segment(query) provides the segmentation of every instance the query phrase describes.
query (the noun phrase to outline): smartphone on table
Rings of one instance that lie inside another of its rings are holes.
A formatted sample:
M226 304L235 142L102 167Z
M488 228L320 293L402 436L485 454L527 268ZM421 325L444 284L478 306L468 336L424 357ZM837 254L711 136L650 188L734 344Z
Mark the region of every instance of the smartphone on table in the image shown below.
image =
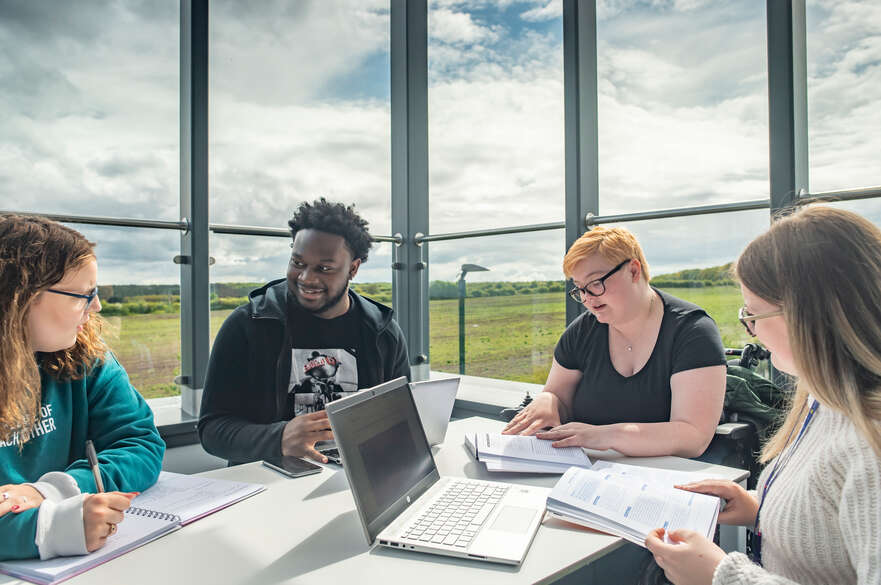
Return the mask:
M291 456L280 457L263 460L263 465L292 478L318 473L322 471L322 467L316 464L300 458Z

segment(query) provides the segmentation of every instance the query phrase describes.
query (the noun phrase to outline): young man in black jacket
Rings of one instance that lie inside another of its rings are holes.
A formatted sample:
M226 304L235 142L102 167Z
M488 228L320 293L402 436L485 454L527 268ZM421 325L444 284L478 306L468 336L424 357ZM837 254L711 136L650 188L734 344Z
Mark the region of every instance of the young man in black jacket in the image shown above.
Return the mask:
M400 376L411 376L404 337L389 308L352 292L348 286L372 246L366 223L351 207L330 203L323 198L300 206L289 223L294 240L286 278L273 281L250 293L248 303L233 310L217 334L211 353L203 395L198 430L203 447L209 452L234 464L283 455L306 456L326 463L327 458L315 449L315 442L333 439L324 407L326 402Z

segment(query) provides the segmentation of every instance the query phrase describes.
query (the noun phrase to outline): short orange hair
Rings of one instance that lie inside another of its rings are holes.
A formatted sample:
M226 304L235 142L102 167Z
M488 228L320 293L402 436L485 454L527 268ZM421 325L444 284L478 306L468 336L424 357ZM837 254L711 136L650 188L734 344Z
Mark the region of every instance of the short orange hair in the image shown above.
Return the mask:
M594 254L599 254L614 264L630 259L637 259L641 266L642 274L648 283L650 278L648 265L641 247L634 234L625 228L619 227L610 228L601 226L597 226L581 235L570 247L563 260L563 271L567 279L571 277L576 264Z

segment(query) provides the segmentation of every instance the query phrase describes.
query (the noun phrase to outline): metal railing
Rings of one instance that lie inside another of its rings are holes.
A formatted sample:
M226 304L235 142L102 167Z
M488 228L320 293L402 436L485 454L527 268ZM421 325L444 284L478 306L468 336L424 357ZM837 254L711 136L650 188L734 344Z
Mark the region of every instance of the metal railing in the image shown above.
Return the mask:
M770 208L770 198L748 201L618 214L599 215L587 214L584 220L584 226L589 229L594 225L652 220L766 209ZM190 230L187 217L177 221L169 221L101 216L85 216L65 214L37 213L37 214L59 222L119 227L149 228L184 231ZM415 243L451 240L565 229L565 221L458 232L424 235L416 235ZM881 198L881 186L864 188L799 194L798 202L833 202ZM209 231L219 234L278 237L291 237L290 230L283 228L222 224L209 224ZM404 243L404 238L399 234L391 236L381 235L371 236L374 242ZM0 211L0 213L26 213L30 212Z
M770 199L765 199L723 204L716 204L683 208L678 208L621 214L599 215L588 214L585 220L585 227L589 228L595 225L672 218L745 211L770 208Z
M587 214L584 220L584 227L589 229L594 225L663 219L746 211L770 208L771 199L760 199L740 202L726 203L618 214L599 215ZM415 237L416 243L472 238L561 229L565 229L565 221L458 232L424 235ZM881 198L881 187L869 187L865 188L800 194L798 198L799 203L849 201L876 198Z
M0 211L0 213L13 213L25 215L38 215L58 222L116 227L125 227L174 230L186 232L190 229L190 222L186 217L178 221L170 221L102 216L86 216L63 214L11 211ZM240 235L280 237L291 238L291 233L289 229L252 226L221 224L209 224L209 230L214 233ZM400 243L404 240L399 236L381 236L370 236L374 242L383 242Z

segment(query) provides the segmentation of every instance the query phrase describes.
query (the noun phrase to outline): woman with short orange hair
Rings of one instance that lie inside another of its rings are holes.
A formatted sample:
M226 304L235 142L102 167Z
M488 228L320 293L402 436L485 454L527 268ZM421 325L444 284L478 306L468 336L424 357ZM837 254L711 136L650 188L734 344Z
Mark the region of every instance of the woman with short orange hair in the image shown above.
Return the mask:
M596 227L582 235L568 250L563 263L564 274L575 283L569 295L588 310L567 327L556 347L552 366L542 393L506 426L504 433L532 435L553 440L554 447L577 446L601 450L612 449L630 456L676 455L693 458L702 454L712 439L722 409L725 387L725 358L719 330L703 309L650 286L648 265L636 237L625 228Z

